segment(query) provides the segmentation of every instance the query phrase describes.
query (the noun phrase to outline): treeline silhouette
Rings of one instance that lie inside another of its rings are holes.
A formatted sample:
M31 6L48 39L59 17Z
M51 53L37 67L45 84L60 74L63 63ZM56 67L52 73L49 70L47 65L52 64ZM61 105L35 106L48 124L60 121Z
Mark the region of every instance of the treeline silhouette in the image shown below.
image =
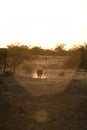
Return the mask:
M16 43L14 44L8 45L7 48L0 48L0 73L2 74L6 74L15 73L16 68L24 61L30 61L36 59L39 55L46 56L68 56L68 57L65 63L65 68L73 68L77 66L75 65L79 66L79 69L83 69L87 70L87 43L82 44L84 45L75 46L68 50L66 50L64 49L65 45L63 44L59 44L54 48L56 49L43 49L40 47L35 46L33 47L32 48L25 45L20 45ZM8 71L8 67L9 69L11 71Z

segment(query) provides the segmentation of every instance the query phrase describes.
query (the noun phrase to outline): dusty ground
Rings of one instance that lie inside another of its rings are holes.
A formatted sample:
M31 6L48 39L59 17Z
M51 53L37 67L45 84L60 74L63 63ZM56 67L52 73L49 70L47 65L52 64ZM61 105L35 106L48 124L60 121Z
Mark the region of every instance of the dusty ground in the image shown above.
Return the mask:
M49 79L27 79L23 77L12 77L14 76L8 77L4 77L0 76L0 130L86 130L87 128L87 80L79 80L73 79L69 82L67 82L65 78L62 83L62 80L50 80L50 82L49 83Z

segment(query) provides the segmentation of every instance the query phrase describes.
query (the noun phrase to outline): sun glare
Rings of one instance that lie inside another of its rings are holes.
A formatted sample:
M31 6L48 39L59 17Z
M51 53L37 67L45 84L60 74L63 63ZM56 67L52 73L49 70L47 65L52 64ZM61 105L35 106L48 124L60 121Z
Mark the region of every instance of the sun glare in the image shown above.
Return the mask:
M9 44L12 43L19 42L22 44L35 46L39 46L43 48L53 48L55 47L57 43L65 43L67 49L71 47L73 44L78 43L80 44L86 42L87 40L87 1L83 0L72 0L74 1L66 0L54 0L48 1L50 0L44 0L43 2L39 0L35 1L35 0L30 1L26 0L22 0L20 4L20 2L16 0L12 2L11 0L8 0L8 3L6 0L2 0L4 1L0 2L0 14L1 18L0 23L0 47L6 47L8 43Z

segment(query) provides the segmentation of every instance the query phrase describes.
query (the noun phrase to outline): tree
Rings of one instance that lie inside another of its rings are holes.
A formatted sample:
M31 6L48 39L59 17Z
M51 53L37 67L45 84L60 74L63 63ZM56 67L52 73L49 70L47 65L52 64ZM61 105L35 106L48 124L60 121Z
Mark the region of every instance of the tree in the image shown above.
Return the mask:
M7 62L7 49L5 48L0 48L0 68L2 72L2 74L6 74L5 73Z
M85 43L79 47L79 49L81 53L81 63L79 67L80 68L87 70L87 43Z
M34 46L31 50L31 55L42 55L44 50L40 47Z
M68 58L65 62L65 68L75 69L79 68L79 66L81 62L81 55L80 51L78 47L74 47L76 48L72 48L72 49L68 51Z
M8 60L7 58L8 62L8 65L12 73L15 73L17 67L25 60L29 58L29 54L28 56L29 52L29 48L26 46L22 45L18 46L17 44L12 44L8 46Z
M55 49L55 52L59 55L64 55L65 53L64 54L65 50L65 44L60 43L59 45L58 43Z

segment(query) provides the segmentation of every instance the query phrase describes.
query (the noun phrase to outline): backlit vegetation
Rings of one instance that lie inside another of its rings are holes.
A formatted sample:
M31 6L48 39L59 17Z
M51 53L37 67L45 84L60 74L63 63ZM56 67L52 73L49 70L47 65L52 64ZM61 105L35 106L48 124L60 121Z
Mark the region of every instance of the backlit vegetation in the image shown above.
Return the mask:
M31 69L32 71L31 62L34 60L38 58L38 56L68 56L68 57L63 66L65 68L73 68L78 67L78 68L87 70L87 43L85 43L82 45L78 47L71 48L70 50L65 50L65 45L63 44L58 44L53 51L53 49L43 49L40 47L35 46L31 48L27 46L18 44L16 43L17 44L12 44L7 46L7 48L0 48L0 73L3 74L7 73L7 71L9 71L13 74L14 74L16 70L22 63L26 63L26 61L31 64L27 67L26 64L24 68L23 66L23 68L26 72L28 69L29 73ZM42 57L45 58L47 57ZM30 66L30 70L29 68Z

